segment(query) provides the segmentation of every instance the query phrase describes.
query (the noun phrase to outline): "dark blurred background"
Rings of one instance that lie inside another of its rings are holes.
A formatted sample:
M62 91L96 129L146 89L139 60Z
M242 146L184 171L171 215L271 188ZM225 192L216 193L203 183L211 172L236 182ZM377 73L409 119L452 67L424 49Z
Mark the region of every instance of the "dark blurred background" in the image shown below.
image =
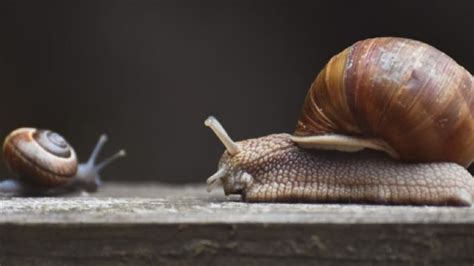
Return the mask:
M164 1L4 1L0 2L0 122L0 134L2 138L15 127L26 126L51 128L65 136L84 161L101 132L107 132L111 138L103 154L109 154L122 147L128 151L128 157L106 170L103 175L108 180L179 182L202 182L214 172L223 147L211 131L202 124L209 114L215 114L235 140L281 132L292 132L307 89L317 73L331 57L357 40L377 36L397 36L413 38L426 42L447 53L472 73L474 69L474 1ZM0 177L9 175L5 166L0 164Z

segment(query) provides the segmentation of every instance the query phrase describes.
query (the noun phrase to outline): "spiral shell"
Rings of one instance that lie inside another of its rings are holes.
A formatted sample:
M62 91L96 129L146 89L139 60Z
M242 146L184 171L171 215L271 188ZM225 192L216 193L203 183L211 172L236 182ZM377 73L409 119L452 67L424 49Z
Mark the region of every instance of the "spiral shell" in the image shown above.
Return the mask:
M309 136L338 134L363 139L374 139L387 146L387 150L393 149L401 160L429 162L440 161L456 162L467 167L474 159L474 80L471 74L446 54L427 44L413 40L401 38L384 37L359 41L332 58L317 76L308 93L294 135L305 137Z
M58 134L49 130L40 130L32 128L21 128L14 131L7 136L3 145L3 150L4 158L9 168L21 178L35 184L47 187L51 187L68 183L77 172L78 164L74 149L70 146L64 138Z

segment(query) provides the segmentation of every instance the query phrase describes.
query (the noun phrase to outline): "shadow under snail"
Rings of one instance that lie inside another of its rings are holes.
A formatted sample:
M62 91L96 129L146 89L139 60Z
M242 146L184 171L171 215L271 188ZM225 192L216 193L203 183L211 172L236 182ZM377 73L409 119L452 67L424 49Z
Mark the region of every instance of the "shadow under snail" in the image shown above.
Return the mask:
M234 142L215 118L209 117L204 123L214 131L226 148L218 165L218 171L207 180L209 191L218 185L223 185L225 194L240 194L243 200L249 202L343 202L387 204L440 205L471 206L474 193L474 182L470 173L465 169L474 159L474 83L472 75L448 56L430 45L418 41L402 38L383 37L359 41L332 58L317 76L307 95L294 134L275 134L258 138Z
M3 151L4 159L9 169L17 175L18 179L10 179L0 182L0 196L52 196L65 194L76 191L80 191L95 192L101 184L101 179L99 173L104 167L119 158L125 156L125 151L121 150L103 161L97 164L96 160L103 146L107 140L106 134L101 136L88 161L84 163L79 164L74 150L62 136L57 133L47 130L31 128L20 128L10 133L6 138L3 145Z

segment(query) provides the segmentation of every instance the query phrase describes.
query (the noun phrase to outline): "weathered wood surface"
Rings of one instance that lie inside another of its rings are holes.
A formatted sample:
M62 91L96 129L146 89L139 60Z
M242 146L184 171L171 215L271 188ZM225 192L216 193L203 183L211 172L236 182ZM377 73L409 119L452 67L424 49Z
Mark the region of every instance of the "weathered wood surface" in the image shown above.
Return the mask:
M97 194L64 198L52 198L0 199L0 265L190 265L426 265L474 265L474 208L384 206L321 204L248 204L240 202L236 198L227 199L218 192L208 195L204 186L182 186L109 184Z

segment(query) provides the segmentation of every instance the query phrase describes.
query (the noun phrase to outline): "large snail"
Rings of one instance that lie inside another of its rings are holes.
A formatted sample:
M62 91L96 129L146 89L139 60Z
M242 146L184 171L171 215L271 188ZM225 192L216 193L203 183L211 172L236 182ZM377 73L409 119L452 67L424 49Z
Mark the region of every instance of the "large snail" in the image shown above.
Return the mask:
M52 131L32 128L20 128L10 133L6 138L3 145L3 151L4 159L9 169L16 174L19 178L5 180L0 183L0 195L9 196L51 196L64 194L76 191L80 191L95 192L101 184L99 173L103 168L115 160L125 155L125 151L121 150L103 161L97 164L96 160L99 153L107 139L106 135L101 136L88 161L84 163L79 164L74 150L62 136Z
M234 143L216 119L210 116L204 123L211 127L227 148L218 165L218 171L207 180L209 190L222 183L225 194L241 194L243 200L251 202L355 202L366 203L471 206L474 194L474 182L470 173L465 169L474 159L474 80L471 74L448 56L431 46L415 40L385 37L359 41L332 58L317 76L308 93L294 134L276 134Z

